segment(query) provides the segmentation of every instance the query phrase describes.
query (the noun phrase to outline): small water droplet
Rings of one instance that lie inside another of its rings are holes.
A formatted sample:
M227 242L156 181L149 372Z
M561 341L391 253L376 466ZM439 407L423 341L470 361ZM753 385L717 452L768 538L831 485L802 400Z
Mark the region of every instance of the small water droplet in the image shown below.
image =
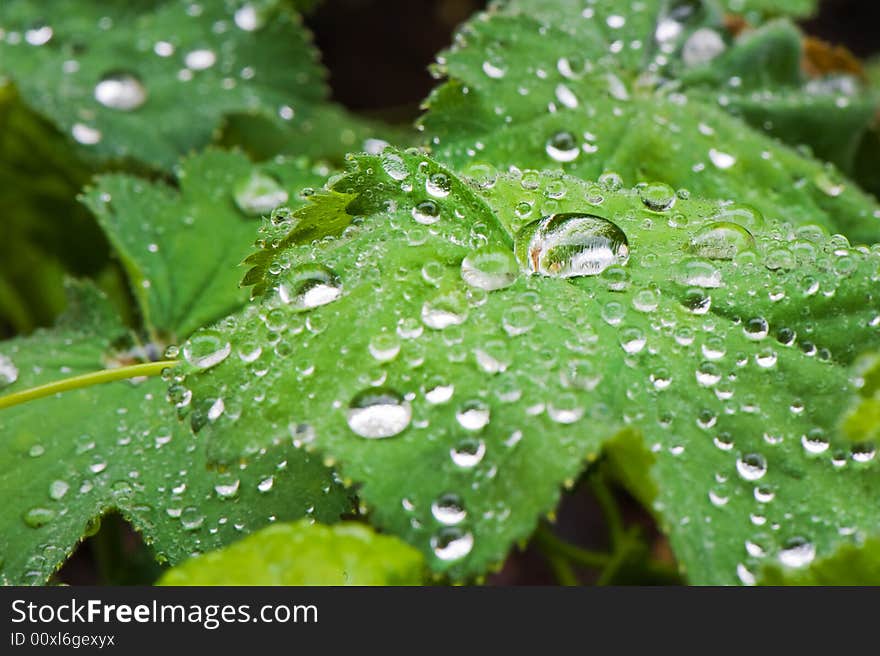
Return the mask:
M198 49L185 54L184 62L187 67L192 70L204 70L212 67L216 62L216 54L212 51L208 49Z
M98 102L108 108L123 111L132 111L142 106L147 101L147 89L139 78L130 73L122 71L114 71L103 76L94 89L94 97Z
M7 355L0 354L0 390L15 383L18 379L19 373L18 369L12 360Z
M233 192L235 202L241 211L248 215L257 216L269 214L272 210L286 203L289 197L287 192L275 178L261 172L254 170L234 187Z
M296 310L304 311L328 304L338 299L342 294L342 286L339 277L329 268L316 264L307 264L296 268L285 275L283 281L278 284L277 289L278 297L282 302Z
M24 521L26 525L32 528L39 528L53 521L56 515L56 511L49 508L39 507L35 507L26 511L23 516Z
M468 315L468 307L467 298L462 294L455 292L448 292L424 303L422 308L421 317L425 325L435 330L442 330L451 326L464 323Z
M64 497L70 488L70 485L66 481L60 480L55 480L50 484L49 491L49 496L54 500L59 500Z
M183 345L183 356L190 365L199 369L206 369L217 365L224 361L231 351L231 345L224 335L217 330L201 330L195 334Z
M378 439L391 437L400 434L409 426L412 416L412 407L399 393L387 388L372 388L359 393L350 402L346 417L349 427L359 436L370 439Z
M456 413L456 418L461 426L466 430L475 431L481 430L489 423L491 411L489 407L485 402L475 400L464 403Z
M431 544L434 553L440 560L447 561L451 561L458 560L465 557L471 552L474 542L473 536L470 532L466 532L456 527L446 527L432 537Z
M460 468L467 469L473 468L481 462L486 452L486 443L482 440L469 438L464 440L455 447L450 450L450 457L453 463Z
M767 463L763 456L754 453L745 455L738 459L736 463L736 469L741 478L747 481L755 481L760 479L767 473Z
M576 139L571 132L563 131L555 133L546 143L545 148L548 155L554 160L558 162L565 163L573 161L579 156L580 150Z
M455 494L449 493L441 496L431 505L431 511L434 518L440 523L449 526L460 524L466 518L467 514L463 503L460 497Z
M795 537L788 540L778 554L779 561L785 566L793 568L801 568L807 566L814 560L816 553L815 547L812 542L802 537Z
M490 291L504 288L510 286L516 279L519 269L515 256L509 249L501 247L486 246L467 255L461 263L461 277L469 286Z
M663 212L667 211L673 207L676 201L677 196L673 188L666 184L662 183L648 183L639 188L639 195L643 205L653 212Z

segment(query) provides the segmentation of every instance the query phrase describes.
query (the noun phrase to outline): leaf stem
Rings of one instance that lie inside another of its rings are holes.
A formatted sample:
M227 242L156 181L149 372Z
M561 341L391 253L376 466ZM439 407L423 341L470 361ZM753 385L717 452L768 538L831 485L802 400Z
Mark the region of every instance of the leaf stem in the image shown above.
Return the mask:
M610 543L613 550L618 551L625 539L625 532L623 519L613 494L606 482L604 474L599 470L589 477L589 483L592 491L605 517L608 529Z
M176 364L177 360L163 360L163 361L144 363L86 373L34 387L0 397L0 410L30 401L59 393L114 381L147 376L156 376L161 374L162 370Z
M605 568L611 561L613 557L609 554L587 550L568 543L556 536L549 528L542 524L538 528L535 534L535 539L537 544L545 554L551 553L565 558L581 566L592 568Z

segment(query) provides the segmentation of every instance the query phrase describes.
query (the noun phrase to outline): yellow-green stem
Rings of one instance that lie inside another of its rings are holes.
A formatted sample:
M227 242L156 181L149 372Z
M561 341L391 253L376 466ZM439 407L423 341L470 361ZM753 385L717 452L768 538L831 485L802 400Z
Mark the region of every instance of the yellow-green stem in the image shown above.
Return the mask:
M138 364L92 372L56 381L17 392L0 397L0 410L30 401L59 393L114 381L138 377L158 376L166 368L174 365L178 362L174 360L167 360L155 362Z

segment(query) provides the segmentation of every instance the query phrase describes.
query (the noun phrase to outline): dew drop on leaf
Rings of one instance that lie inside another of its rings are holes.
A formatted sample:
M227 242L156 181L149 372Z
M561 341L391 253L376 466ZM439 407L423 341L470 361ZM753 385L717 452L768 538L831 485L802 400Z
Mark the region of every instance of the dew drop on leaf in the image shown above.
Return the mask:
M486 451L486 443L482 440L469 438L464 440L450 450L450 456L453 463L457 466L463 469L469 469L474 467L480 463L485 455Z
M56 517L56 512L50 508L40 507L35 507L26 511L23 516L24 521L26 525L32 528L39 528L51 522Z
M515 280L519 272L519 267L513 252L506 248L500 247L487 246L468 254L461 263L461 276L465 283L472 287L489 291L500 289L510 286Z
M814 560L816 553L815 545L807 539L800 537L795 537L788 540L778 554L779 561L785 566L793 568L801 568L807 566Z
M456 418L458 422L465 430L476 431L483 429L489 423L491 411L488 405L481 401L474 400L464 403L456 413Z
M12 360L7 356L0 354L0 390L16 382L18 378L19 373L18 369Z
M688 243L688 251L700 257L716 260L732 260L737 254L747 250L754 250L756 244L753 236L746 228L736 223L726 222L716 222L703 227L692 236Z
M595 215L578 213L564 213L551 215L525 225L516 235L515 246L516 255L522 265L533 274L562 278L598 275L612 265L624 265L629 259L629 247L627 237L617 225L606 219Z
M443 495L433 502L431 509L433 517L440 523L449 526L460 524L466 518L467 514L462 501L458 495L450 493Z
M464 295L456 292L450 292L438 296L424 303L422 308L421 317L424 324L430 328L437 330L441 330L454 325L462 324L467 319L468 313L467 300Z
M234 186L233 194L235 202L241 211L248 215L257 216L269 214L273 210L287 202L289 197L287 191L272 177L254 169L251 174Z
M673 207L677 197L674 190L669 185L662 183L648 183L639 188L639 196L644 206L650 210L656 212L663 212L667 211Z
M208 49L198 49L187 53L184 59L185 65L192 70L204 70L212 67L216 62L216 54L212 51Z
M350 401L346 416L347 422L352 431L362 437L370 439L378 439L391 437L400 434L409 426L412 416L412 407L399 393L387 388L372 388L359 393Z
M193 335L183 346L183 357L189 364L198 369L206 369L217 365L226 359L231 351L231 345L223 334L215 330L202 330Z
M417 222L424 225L430 225L437 222L440 218L440 213L439 206L433 201L427 200L421 202L414 206L411 213L413 218Z
M736 465L737 471L740 477L747 481L756 481L763 477L767 471L767 463L763 456L754 453L745 455L736 461Z
M147 101L147 89L139 78L130 73L119 71L114 71L103 76L94 89L94 97L100 104L111 109L123 111L132 111L142 106Z
M285 304L297 310L305 311L330 303L338 299L342 293L342 288L340 279L333 271L326 267L316 264L307 264L296 268L286 274L277 287L278 298Z
M570 162L576 159L580 152L576 139L571 132L562 131L556 133L546 142L545 149L548 155L555 161L563 163Z
M471 551L474 544L474 540L473 536L470 532L466 532L456 527L446 527L432 537L431 544L433 551L437 558L443 561L454 561L466 557Z

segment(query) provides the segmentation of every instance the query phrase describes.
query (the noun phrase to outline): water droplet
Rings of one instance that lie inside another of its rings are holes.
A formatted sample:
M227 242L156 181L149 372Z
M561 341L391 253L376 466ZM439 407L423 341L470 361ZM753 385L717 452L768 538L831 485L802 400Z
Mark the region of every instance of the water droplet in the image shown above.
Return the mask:
M256 216L267 215L274 209L287 202L289 197L287 192L275 178L255 170L250 175L238 183L233 190L234 200L239 209L246 214Z
M70 485L66 481L60 480L55 480L50 484L49 491L49 496L54 500L59 500L64 497L70 488Z
M491 79L500 79L504 77L507 71L503 67L499 66L488 60L483 62L482 67L483 72Z
M434 554L441 560L446 561L452 561L461 559L468 555L473 548L474 540L473 535L469 532L465 532L458 528L454 527L446 527L437 534L432 537L431 544Z
M643 205L652 211L657 212L666 212L674 206L677 197L675 192L669 185L662 183L648 183L639 188L639 195Z
M304 311L328 304L338 299L342 294L342 286L339 277L329 268L316 264L306 264L291 270L277 287L278 296L281 301L296 310Z
M716 260L732 260L739 253L749 250L754 250L756 245L754 238L746 228L736 223L726 222L716 222L702 228L689 239L688 250L697 256Z
M39 528L51 522L56 517L56 511L49 508L39 507L34 507L24 513L23 518L26 525L32 528Z
M378 439L390 437L400 434L409 426L412 416L412 409L409 403L398 393L388 388L372 388L359 393L351 400L347 413L347 421L350 428L359 436L370 439Z
M755 317L746 321L743 327L743 332L748 339L755 341L759 341L767 337L769 330L769 323L762 317Z
M102 140L102 135L101 131L93 127L88 126L82 123L75 123L71 129L71 133L74 139L79 143L85 145L93 145L98 143Z
M238 28L248 32L256 31L262 28L266 23L266 12L262 8L257 6L253 3L248 2L244 4L235 11L234 16L234 22Z
M460 524L466 518L467 514L462 501L458 495L449 493L443 495L434 502L431 507L432 516L440 523L449 526Z
M467 255L461 263L461 276L465 283L472 287L492 291L510 286L516 279L519 269L515 256L509 249L501 247L486 246Z
M565 213L547 216L526 225L516 235L516 256L527 270L540 275L563 278L581 276L598 275L610 266L626 264L630 255L627 237L618 226L604 218L589 214Z
M451 180L447 174L440 172L436 172L427 177L425 188L428 194L436 198L444 198L448 196L451 190Z
M0 390L14 383L18 380L19 372L13 361L7 355L0 354Z
M562 131L556 133L546 142L545 149L547 153L553 160L563 163L570 162L576 159L580 152L576 138L571 132Z
M454 392L454 385L445 383L443 380L434 382L425 388L425 397L428 402L435 405L448 402L451 398Z
M275 481L274 476L269 476L259 481L257 487L258 491L262 493L266 493L270 491L273 487Z
M486 451L486 443L482 440L469 438L464 440L455 447L450 450L450 456L453 463L460 468L469 469L474 467L480 463L485 455Z
M718 168L724 170L728 169L735 165L737 160L733 155L714 149L709 149L709 157L712 163Z
M736 469L741 478L747 481L756 481L763 477L767 471L767 463L763 456L759 454L747 454L738 459L736 463Z
M693 67L708 63L723 52L726 47L723 39L719 33L709 28L700 28L692 33L683 46L681 55L682 59L686 66Z
M240 485L240 481L236 478L235 480L215 485L214 489L217 495L223 499L232 498L238 495Z
M372 337L369 343L368 349L373 358L381 362L386 362L394 359L400 351L401 345L399 338L396 333L380 333Z
M427 200L419 203L413 207L411 214L414 220L419 223L425 225L430 225L437 222L441 218L439 206L433 201Z
M196 530L202 526L205 520L205 516L195 507L191 506L185 508L181 511L180 518L181 525L184 530L191 531Z
M36 46L41 46L46 44L52 39L54 32L50 26L43 24L32 27L25 31L25 40L29 45Z
M187 53L184 59L185 65L192 70L204 70L212 67L216 62L216 54L212 51L208 49L199 49Z
M456 418L461 426L466 430L475 431L481 430L489 423L490 417L490 409L488 405L481 401L474 400L469 401L462 405L456 413Z
M423 323L430 328L440 330L456 325L464 323L468 315L468 306L466 297L462 294L454 291L439 296L423 304L421 315Z
M795 568L799 568L807 566L814 560L816 553L815 546L809 541L801 537L795 537L788 540L778 554L779 560L784 566Z
M142 106L147 101L147 89L139 79L130 73L119 71L114 71L103 76L94 89L94 97L98 102L108 108L123 111L132 111Z
M206 369L217 365L224 361L231 351L231 345L223 334L215 330L202 330L193 335L183 346L183 356L189 364L199 369Z
M409 176L409 172L405 162L401 156L392 152L382 154L381 161L383 170L393 179L397 181L401 181L405 179Z

